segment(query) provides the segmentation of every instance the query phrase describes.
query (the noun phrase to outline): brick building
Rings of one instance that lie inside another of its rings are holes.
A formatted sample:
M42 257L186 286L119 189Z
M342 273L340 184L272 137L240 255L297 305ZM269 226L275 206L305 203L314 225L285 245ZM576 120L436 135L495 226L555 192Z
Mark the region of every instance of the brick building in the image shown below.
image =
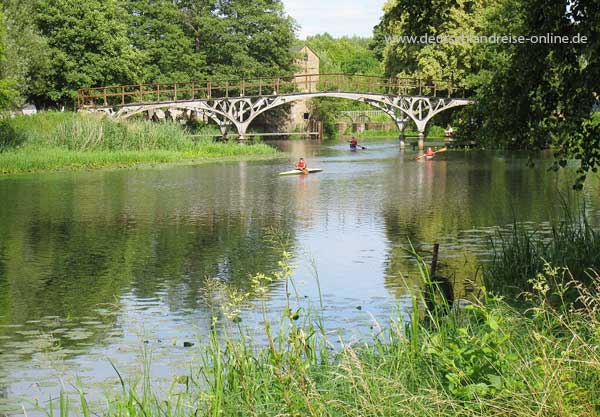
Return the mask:
M296 55L295 64L298 69L296 76L308 76L305 78L296 78L299 85L299 90L303 92L315 91L319 81L320 65L320 57L309 47L304 45L293 48L293 51ZM291 108L290 121L288 127L291 130L307 130L308 124L310 117L310 113L308 104L309 100L302 100L294 103Z

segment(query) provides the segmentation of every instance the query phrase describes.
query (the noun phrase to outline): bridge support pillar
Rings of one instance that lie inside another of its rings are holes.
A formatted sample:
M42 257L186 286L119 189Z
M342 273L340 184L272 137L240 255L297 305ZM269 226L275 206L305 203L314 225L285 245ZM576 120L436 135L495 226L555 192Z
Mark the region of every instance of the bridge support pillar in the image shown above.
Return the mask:
M406 145L405 137L404 132L406 125L406 120L404 119L395 119L397 126L400 131L399 139L400 145L400 149L405 149Z
M244 143L248 139L246 135L249 124L249 122L245 122L247 123L235 123L239 136L238 137L238 142L240 143Z
M420 131L418 135L418 149L420 150L424 150L425 133L421 131Z

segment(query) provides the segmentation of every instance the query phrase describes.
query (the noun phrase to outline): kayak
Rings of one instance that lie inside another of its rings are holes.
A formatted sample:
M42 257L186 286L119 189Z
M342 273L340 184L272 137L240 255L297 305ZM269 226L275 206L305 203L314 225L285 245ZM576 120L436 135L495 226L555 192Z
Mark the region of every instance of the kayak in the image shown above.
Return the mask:
M436 155L427 156L426 154L425 159L428 160L433 160L435 156Z
M301 171L296 169L294 170L280 173L279 176L299 175L305 175L304 171ZM312 169L308 169L308 173L316 173L321 172L324 170L317 168L310 168Z

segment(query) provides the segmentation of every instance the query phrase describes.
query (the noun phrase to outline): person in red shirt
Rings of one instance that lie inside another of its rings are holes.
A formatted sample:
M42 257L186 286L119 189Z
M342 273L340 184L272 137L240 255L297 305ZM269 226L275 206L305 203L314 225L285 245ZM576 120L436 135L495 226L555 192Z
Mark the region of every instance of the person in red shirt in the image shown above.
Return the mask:
M426 150L425 156L429 158L433 157L435 154L431 148L432 147L428 147L427 152Z
M358 146L358 142L356 138L354 137L353 136L350 142L350 146L351 150L356 150Z
M308 172L307 165L303 158L300 158L298 164L297 162L296 167L297 169L306 173Z

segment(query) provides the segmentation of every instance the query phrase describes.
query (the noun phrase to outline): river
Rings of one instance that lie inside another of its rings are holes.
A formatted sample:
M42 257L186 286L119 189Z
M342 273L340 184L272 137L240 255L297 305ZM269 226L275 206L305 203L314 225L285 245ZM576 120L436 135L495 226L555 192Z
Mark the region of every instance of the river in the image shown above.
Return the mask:
M574 179L572 171L550 172L551 156L540 155L534 168L527 167L527 155L516 153L476 152L450 152L433 161L412 161L413 151L400 151L396 141L368 142L366 150L350 153L346 144L321 145L304 141L272 142L294 158L305 157L311 167L325 170L308 176L280 177L276 174L291 169L286 161L220 163L0 177L0 414L16 414L36 403L47 408L49 398L57 398L61 387L72 393L79 378L92 400L115 387L118 379L110 361L129 379L139 375L146 356L151 355L151 371L157 385L168 388L176 375L185 375L198 359L198 345L208 334L215 307L206 290L206 279L221 281L243 291L250 289L250 275L278 271L283 249L271 241L286 239L295 269L294 280L301 306L318 308L321 290L326 328L349 341L365 339L377 324L385 325L391 314L402 314L411 304L410 292L420 284L415 261L406 251L410 241L427 259L434 241L440 243L442 270L454 280L458 297L468 297L482 262L490 259L490 235L509 227L515 219L536 228L547 229L549 220L560 213L560 195L567 196ZM594 224L600 224L600 181L592 177L582 195ZM285 287L281 281L270 286L266 298L269 314L280 315L285 305ZM261 319L250 306L241 312L242 324L253 329Z

